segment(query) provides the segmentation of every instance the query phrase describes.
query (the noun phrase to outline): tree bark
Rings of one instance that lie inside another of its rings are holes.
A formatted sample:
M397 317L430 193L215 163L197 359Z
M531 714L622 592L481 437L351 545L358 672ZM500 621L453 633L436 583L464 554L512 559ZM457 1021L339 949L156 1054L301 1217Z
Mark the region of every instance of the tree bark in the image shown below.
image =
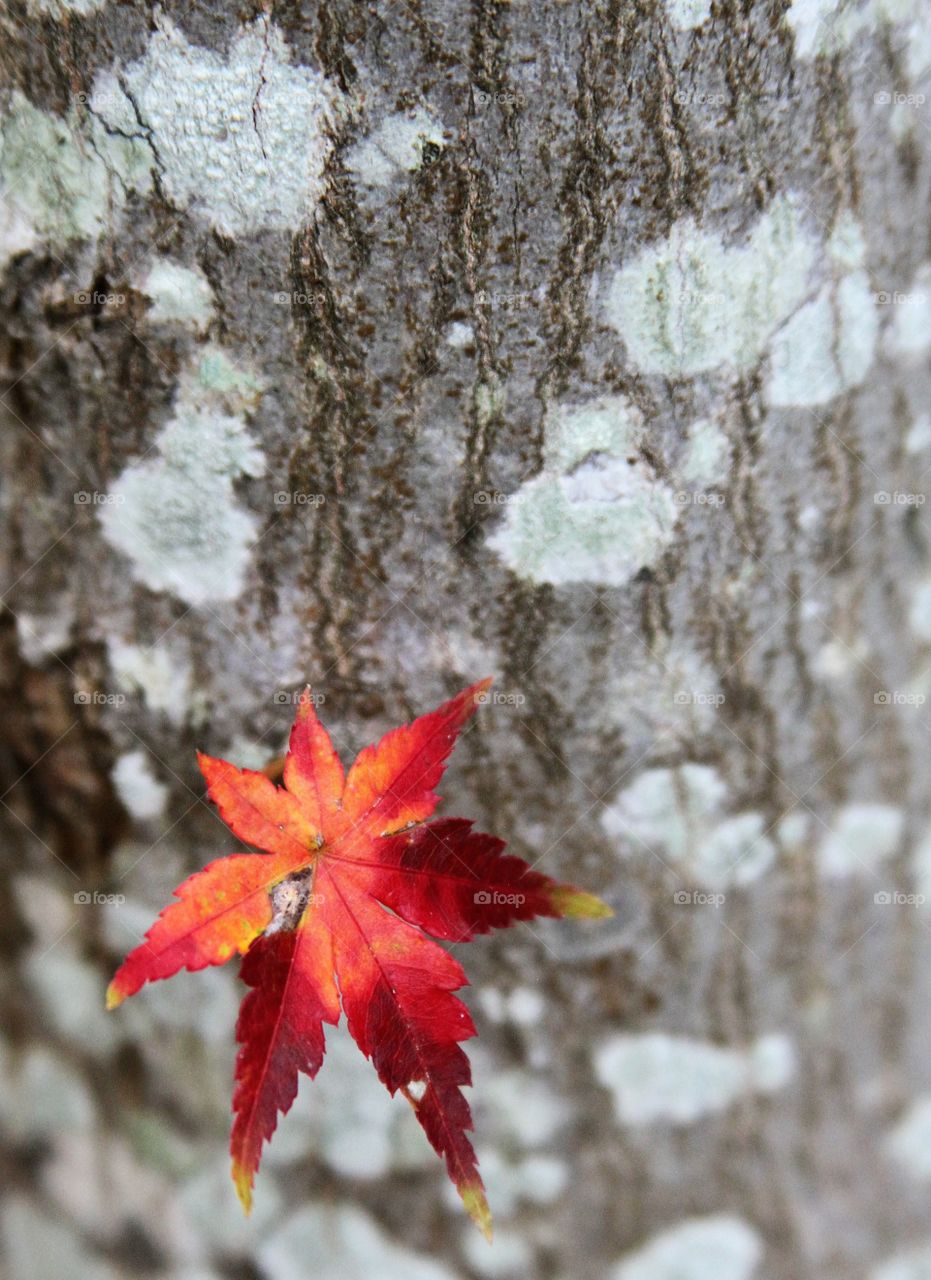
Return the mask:
M9 1193L1 1222L11 1276L168 1276L400 1275L574 1280L915 1279L931 1266L927 969L931 854L926 765L931 591L925 494L930 466L929 19L915 3L645 0L205 5L12 0L2 23L3 565L1 815L4 832L2 1118ZM546 872L605 895L613 921L549 923L478 941L462 957L473 984L476 1139L500 1233L490 1251L446 1198L438 1163L336 1035L332 1062L280 1126L258 1185L256 1218L243 1225L223 1172L237 984L232 971L184 975L106 1018L102 988L178 880L231 846L203 797L194 747L258 768L284 751L295 692L310 681L343 756L489 672L496 690L459 746L443 785L447 813L467 814Z

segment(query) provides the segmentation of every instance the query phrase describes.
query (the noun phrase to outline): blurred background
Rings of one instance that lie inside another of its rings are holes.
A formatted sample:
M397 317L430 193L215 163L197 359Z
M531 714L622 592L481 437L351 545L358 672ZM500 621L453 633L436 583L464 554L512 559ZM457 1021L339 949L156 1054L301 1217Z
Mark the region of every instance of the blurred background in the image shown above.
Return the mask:
M926 1280L931 1273L931 1068L928 1063L931 824L929 805L931 354L931 20L920 0L381 0L368 4L9 0L0 17L0 431L3 605L0 614L0 1122L2 1274L16 1280L732 1280ZM544 871L607 897L614 919L525 925L459 950L472 982L475 1140L498 1229L491 1247L469 1223L403 1099L390 1099L341 1027L266 1151L251 1219L239 1211L227 1160L238 982L235 964L158 983L107 1015L105 985L184 876L237 846L205 801L195 748L259 769L283 753L297 690L309 681L343 758L486 673L497 680L444 777L442 813L470 816Z

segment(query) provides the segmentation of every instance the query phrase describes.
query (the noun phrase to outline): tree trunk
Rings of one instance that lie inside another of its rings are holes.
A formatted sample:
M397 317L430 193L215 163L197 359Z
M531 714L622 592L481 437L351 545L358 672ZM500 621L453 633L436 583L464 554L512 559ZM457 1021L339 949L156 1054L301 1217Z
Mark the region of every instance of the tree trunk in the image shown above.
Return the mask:
M931 831L926 790L931 584L925 490L931 463L928 358L931 342L929 19L918 0L603 0L238 6L12 0L4 16L0 234L3 306L4 606L2 621L3 1025L4 1243L10 1280L216 1277L609 1280L917 1280L931 1271L931 1074L926 1059ZM402 1099L390 1100L343 1034L269 1147L251 1220L242 1220L225 1164L238 983L233 968L181 975L107 1016L103 986L182 876L232 847L203 796L194 747L258 768L284 751L295 692L310 680L343 757L488 672L498 680L444 779L445 812L469 815L538 867L608 897L614 920L522 926L459 952L472 980L475 1136L499 1233L490 1249L465 1220Z

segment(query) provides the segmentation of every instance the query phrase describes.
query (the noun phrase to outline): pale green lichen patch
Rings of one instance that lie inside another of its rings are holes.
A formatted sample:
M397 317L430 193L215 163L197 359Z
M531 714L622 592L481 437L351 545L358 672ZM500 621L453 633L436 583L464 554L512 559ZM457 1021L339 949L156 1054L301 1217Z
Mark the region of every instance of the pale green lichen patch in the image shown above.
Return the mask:
M108 0L27 0L27 6L29 10L37 15L47 15L60 19L70 13L85 16L101 8L106 4Z
M191 674L190 663L163 642L157 647L148 648L111 638L108 642L108 658L119 688L126 694L140 694L151 710L165 713L174 723L179 724L186 718Z
M711 14L711 0L666 0L666 9L674 26L678 29L683 31L695 29L703 24Z
M887 1149L896 1161L915 1179L926 1182L931 1181L931 1094L924 1094L914 1099L889 1134L887 1140Z
M558 406L548 414L545 429L544 455L546 464L553 471L566 471L593 453L605 453L618 457L625 457L637 450L643 433L642 417L625 397L615 396L602 398L583 404Z
M683 482L702 487L706 487L726 480L731 449L728 437L718 423L708 419L700 419L693 423L688 434L685 451L679 470L679 474Z
M213 314L213 291L200 268L187 267L169 258L160 257L155 259L137 280L136 287L152 301L145 320L151 324L172 324L198 332L206 331Z
M263 1272L280 1280L306 1280L310 1275L316 1280L347 1280L351 1277L376 1277L380 1280L457 1280L452 1272L439 1262L396 1244L371 1216L353 1204L338 1203L308 1203L290 1213L258 1248L257 1257Z
M852 47L855 41L870 37L885 27L908 23L903 35L902 46L907 55L906 66L912 79L916 78L924 68L921 55L927 48L927 28L924 20L925 0L792 0L786 19L794 35L797 55L806 61L821 55L832 56Z
M135 577L154 590L168 590L193 605L233 599L240 593L257 529L257 518L237 505L232 482L241 475L259 476L265 470L262 453L249 437L243 411L255 404L262 382L250 371L236 366L217 348L206 348L180 378L175 413L157 438L158 455L129 466L111 488L112 501L100 511L106 539L131 558Z
M151 152L145 140L109 134L95 116L74 106L65 118L39 110L17 91L13 95L0 130L0 263L42 241L62 251L73 241L95 239L110 226L113 218L124 206L129 190L147 192L151 184Z
M488 539L488 545L517 573L534 581L560 583L590 581L622 586L642 568L652 564L672 542L678 512L673 492L645 462L629 454L639 431L639 418L625 400L614 398L583 406L565 407L554 412L546 425L545 472L526 483L507 500L504 524Z
M675 223L667 239L642 251L635 259L617 271L608 288L604 304L606 318L620 333L632 358L646 372L681 378L726 367L738 371L751 367L760 358L772 333L805 301L817 255L817 243L802 225L794 201L778 196L743 241L727 245L718 233L700 228L691 216Z
M866 272L856 271L845 276L834 285L826 285L813 300L802 307L777 334L772 343L770 373L766 389L767 401L776 406L811 406L826 403L842 392L860 385L866 377L873 360L879 327L875 298Z
M637 1128L659 1123L687 1126L707 1115L723 1112L737 1100L757 1093L770 1094L787 1086L796 1071L795 1052L791 1041L782 1034L767 1035L747 1047L725 1047L695 1038L656 1032L639 1034L616 1034L596 1047L592 1056L597 1079L611 1092L616 1120L621 1126Z
M776 851L764 815L749 809L728 816L728 789L717 770L707 765L688 763L677 769L662 768L646 770L604 810L600 819L606 832L617 840L620 857L662 858L682 876L685 890L693 883L715 890L748 884L763 875L773 863Z
M240 413L253 410L257 405L265 386L265 380L246 364L234 362L222 348L214 344L208 344L198 350L188 367L183 370L179 379L178 399L202 409L213 408L232 413ZM247 467L243 467L250 474L254 473Z
M843 807L837 811L818 851L818 867L822 874L831 878L845 877L850 875L875 873L883 863L895 853L901 839L904 825L904 813L891 805L862 803Z
M885 346L891 355L909 360L923 360L931 348L931 262L926 262L919 269L905 292L886 291L879 296L891 313L889 325L885 335Z
M410 113L391 116L385 119L371 135L357 143L347 152L346 167L363 185L375 187L385 186L402 173L416 171L423 163L424 146L428 143L438 148L445 144L442 126L431 113L420 107Z
M122 81L157 157L164 191L179 207L188 208L230 237L269 229L292 230L306 220L324 189L323 169L332 146L330 132L338 110L339 94L317 70L291 63L289 50L278 28L261 18L240 30L226 56L189 43L167 18L162 16L143 56L124 70ZM127 117L126 103L114 98L105 111L114 124Z
M755 1273L764 1253L763 1242L758 1232L738 1216L723 1213L700 1218L685 1219L662 1231L624 1259L611 1271L608 1280L749 1280Z
M931 1273L931 1244L926 1244L897 1254L881 1263L869 1273L868 1280L927 1280Z

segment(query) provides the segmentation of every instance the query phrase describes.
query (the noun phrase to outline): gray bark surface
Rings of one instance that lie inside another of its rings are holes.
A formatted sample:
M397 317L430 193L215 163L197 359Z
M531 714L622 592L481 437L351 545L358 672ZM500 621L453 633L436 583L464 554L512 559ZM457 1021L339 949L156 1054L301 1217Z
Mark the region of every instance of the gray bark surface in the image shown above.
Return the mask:
M715 0L693 27L659 0L247 5L33 3L1 15L6 225L2 293L3 584L0 765L4 1243L10 1280L33 1277L190 1277L518 1276L555 1280L918 1280L929 1260L929 908L909 900L931 884L927 836L929 534L926 512L931 149L927 15L905 3L792 8L778 0ZM356 1074L317 1080L273 1140L248 1226L223 1175L236 1005L235 972L183 975L104 1018L105 982L182 876L236 846L203 800L194 747L256 768L284 751L294 691L310 680L343 757L489 672L499 691L461 740L443 784L444 813L467 815L548 873L606 896L615 919L525 926L460 949L477 1024L475 1130L502 1239L487 1254L399 1113L367 1094L352 1118ZM322 151L298 217L287 205L290 112L303 111ZM151 51L164 38L208 70L191 84L188 135ZM149 272L167 260L203 279L204 314L191 320L191 276L160 319ZM234 65L244 30L258 34L252 113L208 69ZM137 555L104 512L136 518L126 476L139 466L154 510ZM197 122L228 93L238 112L212 141ZM168 570L187 520L194 556L217 571ZM359 1169L345 1153L376 1130L386 1150ZM197 359L219 350L230 363L209 387ZM161 434L172 422L200 423L170 454ZM181 482L201 493L197 517L171 504ZM715 1243L681 1233L691 1219L711 1220ZM239 423L219 444L198 444L219 420ZM35 155L16 152L15 121L26 120ZM253 520L237 570L238 512ZM242 214L224 147L241 162Z

